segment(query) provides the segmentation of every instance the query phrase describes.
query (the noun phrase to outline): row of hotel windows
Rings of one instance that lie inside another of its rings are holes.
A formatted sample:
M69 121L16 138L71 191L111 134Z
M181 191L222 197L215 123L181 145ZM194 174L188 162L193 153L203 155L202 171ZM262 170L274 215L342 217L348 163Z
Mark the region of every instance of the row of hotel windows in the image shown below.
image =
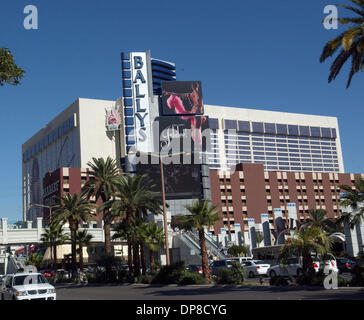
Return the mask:
M246 121L228 120L224 119L224 130L234 130L240 132L247 132L264 134L273 134L295 136L304 136L332 138L336 138L336 128L327 128L307 126L293 125L271 123L255 122ZM209 123L210 128L217 129L219 128L219 123L218 119L214 119L210 118Z
M64 120L63 124L59 126L47 135L41 140L35 144L23 153L23 161L26 162L38 153L41 152L50 145L58 139L60 138L67 133L72 129L75 127L75 115L72 116L65 121Z

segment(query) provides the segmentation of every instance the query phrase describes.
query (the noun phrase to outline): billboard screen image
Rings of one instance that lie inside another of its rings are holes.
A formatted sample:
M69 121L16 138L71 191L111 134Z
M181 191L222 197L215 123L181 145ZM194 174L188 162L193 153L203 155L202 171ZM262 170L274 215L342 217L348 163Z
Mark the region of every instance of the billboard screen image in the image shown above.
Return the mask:
M181 151L189 152L196 149L204 151L208 148L208 141L209 135L203 134L206 129L208 129L208 117L202 116L169 116L171 117L164 116L156 119L159 124L159 134L160 138L159 143L159 151L166 151L170 148L172 148L172 144L179 140L179 146ZM185 150L184 146L189 145L191 146L191 150Z
M166 165L163 165L164 171L165 186L166 200L181 199L200 198L201 194L201 179L200 174L201 166L194 164L170 164ZM138 174L147 174L149 179L155 184L153 191L159 193L162 198L162 194L161 173L159 164L137 164L137 170Z
M204 112L202 96L202 92L201 81L164 81L161 83L162 87L162 111L164 115L184 114L187 115L202 115Z

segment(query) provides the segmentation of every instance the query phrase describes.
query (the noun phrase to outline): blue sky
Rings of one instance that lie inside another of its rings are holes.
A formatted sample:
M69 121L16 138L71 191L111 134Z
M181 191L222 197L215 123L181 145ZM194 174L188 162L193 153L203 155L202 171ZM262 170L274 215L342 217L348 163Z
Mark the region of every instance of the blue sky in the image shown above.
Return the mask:
M21 219L21 144L77 98L117 99L121 94L120 51L142 51L150 49L153 57L176 62L178 80L201 80L203 85L204 103L211 104L334 116L338 117L346 172L364 172L364 152L361 126L364 118L362 90L364 74L355 75L350 89L345 89L348 68L344 68L335 83L327 84L330 61L321 65L318 58L325 43L344 29L326 31L322 24L324 6L340 2L309 0L302 1L206 0L156 0L122 1L118 0L96 1L2 0L0 14L0 47L9 47L16 57L16 61L26 72L22 85L15 87L0 87L1 136L2 142L0 173L0 216L13 221ZM24 30L24 7L29 4L37 5L39 13L39 30ZM345 9L339 9L339 15L345 15ZM340 1L347 4L347 0Z

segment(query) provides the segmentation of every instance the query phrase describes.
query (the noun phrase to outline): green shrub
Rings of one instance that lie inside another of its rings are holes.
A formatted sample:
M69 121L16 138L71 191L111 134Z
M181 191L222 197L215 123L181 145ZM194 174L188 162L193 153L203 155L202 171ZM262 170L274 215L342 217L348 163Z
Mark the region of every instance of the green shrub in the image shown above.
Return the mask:
M185 271L185 265L183 261L181 261L172 264L168 266L163 266L155 276L152 281L153 284L177 284L182 278Z
M275 286L287 286L289 285L288 281L285 277L281 276L275 276L270 279L270 285Z
M231 267L229 268L224 268L218 271L217 275L216 276L216 282L219 284L234 284L239 285L243 283L245 279L245 270L243 266L238 262L233 262L231 263Z
M300 285L319 286L323 286L324 278L325 280L325 275L321 269L320 271L312 275L306 275L302 274L296 278L296 283Z
M141 275L139 278L138 276L137 283L147 284L150 284L152 282L153 278L153 276L151 275Z
M206 282L204 278L198 273L191 272L187 271L184 271L184 272L181 279L180 278L179 284L187 285L190 284L205 284Z
M353 277L351 281L350 280L350 285L355 286L364 286L364 266L360 265L356 265L353 269L352 276L353 274Z
M338 276L338 286L341 287L345 287L349 285L349 281L346 279L340 276Z

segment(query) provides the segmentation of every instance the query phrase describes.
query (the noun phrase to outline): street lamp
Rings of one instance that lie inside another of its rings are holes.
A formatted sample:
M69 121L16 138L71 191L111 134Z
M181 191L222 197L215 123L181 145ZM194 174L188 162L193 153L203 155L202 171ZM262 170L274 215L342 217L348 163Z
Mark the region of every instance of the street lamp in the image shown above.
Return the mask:
M165 236L166 258L166 265L170 265L169 243L168 240L168 229L167 218L165 194L164 172L163 162L162 159L169 157L185 154L186 156L190 156L192 154L188 152L181 152L177 153L169 154L162 156L161 155L157 153L147 152L138 151L137 154L143 153L149 155L153 156L157 156L159 158L159 162L161 174L162 193L163 207L163 212ZM135 152L129 152L129 154L133 154Z
M36 204L30 203L30 207L40 207L49 209L49 221L51 224L52 214L52 208L54 208L58 206L56 205L48 206L40 204Z

